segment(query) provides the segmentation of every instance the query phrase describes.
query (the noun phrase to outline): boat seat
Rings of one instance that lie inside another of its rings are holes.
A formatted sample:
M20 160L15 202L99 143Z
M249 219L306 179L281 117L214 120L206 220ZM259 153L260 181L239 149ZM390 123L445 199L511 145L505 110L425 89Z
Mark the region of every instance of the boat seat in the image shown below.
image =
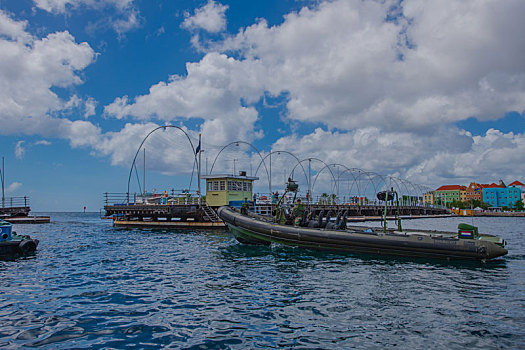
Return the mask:
M312 228L317 228L319 227L319 223L317 221L313 220L312 220L308 223L307 227Z
M325 227L326 230L335 230L339 227L337 227L337 223L329 222L328 222Z
M324 214L324 208L323 211L322 209L318 215L318 218L316 222L317 225L314 227L319 228L323 227L322 226Z
M322 228L326 228L327 224L330 223L330 219L332 215L332 211L330 209L327 214L325 220L324 219L323 221L321 217L320 220L321 221L319 227Z
M309 214L308 210L304 210L303 212L299 226L306 227L308 223L308 214Z

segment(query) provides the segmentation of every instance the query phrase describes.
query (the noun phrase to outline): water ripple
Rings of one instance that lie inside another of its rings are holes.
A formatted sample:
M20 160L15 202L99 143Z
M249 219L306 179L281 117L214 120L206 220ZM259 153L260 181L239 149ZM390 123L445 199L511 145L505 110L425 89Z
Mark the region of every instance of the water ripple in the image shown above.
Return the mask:
M52 224L20 226L16 229L41 240L37 255L0 263L0 348L12 349L27 347L65 349L85 349L134 347L144 349L172 348L191 349L296 348L348 348L371 349L395 347L423 349L490 348L525 348L525 245L522 241L522 221L488 218L480 219L480 231L500 234L510 243L509 257L485 263L466 263L317 252L281 246L260 247L239 245L227 232L180 231L116 229L95 215L73 214L53 214ZM448 230L457 225L457 218L415 220L405 223L419 229L429 225Z

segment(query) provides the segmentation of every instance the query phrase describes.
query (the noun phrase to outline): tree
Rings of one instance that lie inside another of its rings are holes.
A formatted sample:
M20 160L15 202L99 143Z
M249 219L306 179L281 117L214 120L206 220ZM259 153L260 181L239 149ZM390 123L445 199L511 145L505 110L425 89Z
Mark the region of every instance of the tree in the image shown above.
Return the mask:
M466 208L465 204L466 203L458 200L454 200L451 202L451 206L459 209L464 209Z
M524 205L523 200L519 199L521 200L518 200L515 204L515 209L521 211L525 210L524 209Z

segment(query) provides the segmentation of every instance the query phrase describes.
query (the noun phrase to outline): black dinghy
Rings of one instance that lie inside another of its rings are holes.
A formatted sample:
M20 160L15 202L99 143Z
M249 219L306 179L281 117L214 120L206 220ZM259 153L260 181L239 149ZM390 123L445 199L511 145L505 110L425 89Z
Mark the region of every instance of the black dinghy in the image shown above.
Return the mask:
M386 215L382 226L378 228L355 226L347 226L347 212L343 210L336 215L332 212L326 213L322 210L310 211L301 207L301 213L293 220L288 209L280 206L278 202L274 217L257 215L248 212L246 208L238 210L228 206L224 206L218 209L218 214L239 242L247 244L258 244L267 245L275 243L311 249L322 250L432 258L479 260L493 259L507 254L504 240L496 236L488 234L479 234L477 227L466 224L459 224L457 232L449 232L429 230L403 230L398 216L398 229L386 229ZM398 194L393 190L378 193L378 199L391 202ZM296 192L298 187L289 185L291 191Z
M507 254L505 247L506 242L498 237L486 234L478 234L476 227L464 224L460 224L457 232L407 230L399 231L388 228L385 233L381 228L373 228L354 226L348 227L344 230L306 227L279 224L257 215L242 213L233 208L225 206L218 209L218 215L226 224L239 242L247 244L267 244L276 243L305 248L323 250L419 257L476 260L484 260L496 258Z

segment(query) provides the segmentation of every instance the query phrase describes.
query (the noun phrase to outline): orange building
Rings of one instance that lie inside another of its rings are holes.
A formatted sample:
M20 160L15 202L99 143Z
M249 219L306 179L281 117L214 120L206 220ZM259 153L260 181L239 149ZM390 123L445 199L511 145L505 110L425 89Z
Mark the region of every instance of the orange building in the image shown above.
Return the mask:
M470 202L471 200L475 200L482 201L483 197L482 193L482 189L484 185L475 183L476 182L471 182L469 186L465 188L460 191L460 200L463 202Z

